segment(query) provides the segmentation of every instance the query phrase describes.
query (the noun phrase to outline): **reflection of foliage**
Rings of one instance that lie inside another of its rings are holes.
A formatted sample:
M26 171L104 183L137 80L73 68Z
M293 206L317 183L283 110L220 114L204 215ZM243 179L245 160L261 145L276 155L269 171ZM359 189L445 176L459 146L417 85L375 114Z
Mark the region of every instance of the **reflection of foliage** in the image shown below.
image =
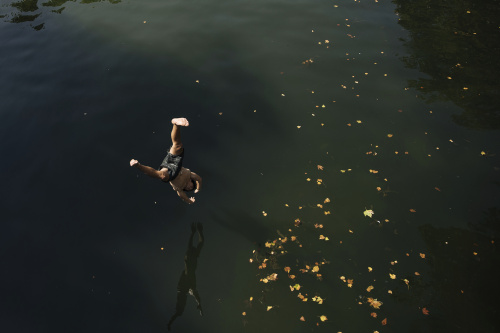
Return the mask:
M39 17L43 13L39 12L35 14L24 14L27 13L32 13L40 10L38 0L20 0L10 4L10 7L16 8L18 12L15 12L3 15L0 15L0 18L12 17L8 22L15 23L31 22ZM66 8L61 6L68 2L76 2L76 0L50 0L45 2L41 2L42 7L60 7L60 8L50 11L59 14ZM105 0L80 0L78 3L87 4L107 1ZM43 28L44 23L35 26L31 26L36 30L39 30ZM112 4L116 4L121 2L121 0L106 0Z
M500 52L498 41L500 37L498 26L500 14L499 0L485 0L481 1L465 0L451 2L442 0L418 0L410 1L394 0L400 19L399 24L409 31L410 39L405 41L411 55L401 58L407 66L427 74L431 77L409 81L410 86L418 90L425 101L432 102L438 100L450 100L464 109L463 113L454 117L455 122L463 126L479 129L500 129L500 89L496 75L500 70L499 58Z
M23 1L16 2L12 4L12 7L14 7L18 9L19 11L24 12L32 12L38 9L38 8L37 4L38 0L21 0Z

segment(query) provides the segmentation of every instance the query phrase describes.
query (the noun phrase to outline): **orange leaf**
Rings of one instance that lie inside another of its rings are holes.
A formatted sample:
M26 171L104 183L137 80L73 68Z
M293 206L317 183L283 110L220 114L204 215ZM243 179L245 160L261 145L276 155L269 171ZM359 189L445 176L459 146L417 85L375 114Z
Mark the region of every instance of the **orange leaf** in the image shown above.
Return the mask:
M415 209L410 209L409 211L413 213L417 212L416 211Z
M300 321L305 321L305 320L304 316L301 316L300 319Z
M373 318L376 318L377 317L377 313L373 312L370 314Z
M386 325L387 323L387 318L383 319L381 323L383 324L381 325Z
M425 315L429 315L429 311L424 307L423 309L422 307L422 313Z
M290 267L285 267L284 270L285 272L289 273L291 269Z

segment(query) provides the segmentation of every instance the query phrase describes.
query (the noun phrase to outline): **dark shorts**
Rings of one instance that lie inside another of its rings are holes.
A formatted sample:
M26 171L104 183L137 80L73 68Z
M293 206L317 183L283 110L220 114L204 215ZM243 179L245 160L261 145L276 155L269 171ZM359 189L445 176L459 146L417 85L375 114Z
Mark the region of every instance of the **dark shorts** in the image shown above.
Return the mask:
M168 182L176 178L182 167L182 165L184 154L184 149L180 155L174 155L169 152L167 154L160 166L159 169L160 171L163 167L168 169L169 178Z

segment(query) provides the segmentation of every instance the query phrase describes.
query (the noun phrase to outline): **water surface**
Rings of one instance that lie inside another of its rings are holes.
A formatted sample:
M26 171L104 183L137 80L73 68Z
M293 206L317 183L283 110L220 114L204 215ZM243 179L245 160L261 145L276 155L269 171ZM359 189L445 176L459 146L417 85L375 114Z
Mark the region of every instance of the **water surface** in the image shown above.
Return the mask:
M196 283L204 313L201 318L194 298L188 295L184 313L173 322L171 331L248 332L391 332L468 331L495 332L498 328L496 241L499 221L498 86L493 77L497 64L497 0L478 4L467 0L450 9L442 1L404 3L397 1L144 1L3 1L0 8L1 74L0 138L3 226L1 236L3 309L0 322L6 331L31 332L163 332L176 309L177 293L193 222L204 223L204 244L196 263ZM170 146L171 117L186 116L192 124L182 132L186 153L186 166L204 177L204 187L193 206L184 205L166 185L148 178L127 166L131 157L156 168ZM379 311L369 306L368 296L384 302ZM264 244L287 237L282 250ZM266 283L259 281L276 272L279 280ZM362 215L366 209L375 211L372 218ZM323 305L312 301L315 295L324 299ZM296 296L299 292L309 299L305 302ZM267 268L258 269L266 258ZM289 288L300 283L300 291Z

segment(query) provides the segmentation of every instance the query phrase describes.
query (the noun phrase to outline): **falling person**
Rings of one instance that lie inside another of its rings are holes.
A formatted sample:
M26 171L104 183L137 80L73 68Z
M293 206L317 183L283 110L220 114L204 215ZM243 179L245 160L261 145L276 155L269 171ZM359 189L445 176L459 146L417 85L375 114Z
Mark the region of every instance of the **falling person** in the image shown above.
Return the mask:
M137 160L133 159L130 160L130 166L138 169L145 174L153 178L157 178L164 182L169 182L180 198L187 203L190 204L196 202L194 197L189 198L185 191L194 191L194 193L198 193L201 189L202 179L199 175L182 166L184 157L184 149L181 141L180 128L182 126L186 127L190 125L186 118L175 118L171 120L173 127L171 132L172 146L160 166L158 170L148 166L140 164Z

